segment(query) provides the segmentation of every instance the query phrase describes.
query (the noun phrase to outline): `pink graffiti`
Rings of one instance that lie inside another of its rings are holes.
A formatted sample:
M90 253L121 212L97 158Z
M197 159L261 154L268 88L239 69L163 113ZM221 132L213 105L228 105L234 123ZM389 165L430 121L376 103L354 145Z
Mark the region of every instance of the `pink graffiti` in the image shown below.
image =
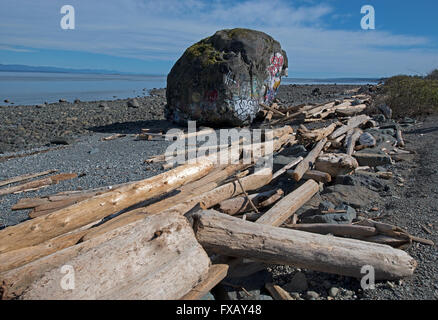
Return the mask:
M268 71L269 71L272 77L277 76L281 71L284 63L284 59L282 55L278 53L275 55L273 55L270 61L270 66L268 67Z
M206 93L206 98L209 102L213 102L217 100L218 98L218 93L216 89L212 90L211 90Z

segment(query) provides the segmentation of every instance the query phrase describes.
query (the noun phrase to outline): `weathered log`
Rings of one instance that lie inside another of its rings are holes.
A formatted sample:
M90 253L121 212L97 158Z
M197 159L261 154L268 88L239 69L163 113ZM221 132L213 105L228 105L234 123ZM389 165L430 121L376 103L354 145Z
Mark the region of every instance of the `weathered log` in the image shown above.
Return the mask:
M304 174L303 179L308 180L314 180L318 182L324 183L330 183L332 180L332 178L330 174L326 172L323 172L315 170L309 170Z
M315 165L316 170L328 173L331 177L335 177L341 175L345 175L350 173L356 169L359 165L355 158L351 156L346 154L336 153L327 153L322 155L316 160Z
M340 116L353 116L358 114L364 111L367 107L367 105L365 104L359 104L361 105L352 106L336 110L336 114Z
M61 181L76 178L78 174L59 174L50 177L33 181L27 182L14 186L6 188L0 189L0 195L5 195L14 193L27 191L32 189L36 189L58 183Z
M339 128L328 137L333 140L342 135L346 133L350 130L353 129L370 120L370 117L365 115L361 115L354 117L349 120L346 125L344 125Z
M230 215L234 215L246 212L252 209L247 198L243 196L238 196L240 197L236 197L222 201L219 205L220 211L226 213ZM254 194L248 196L257 208L262 208L270 205L281 198L284 193L282 189L278 189Z
M4 186L10 184L18 182L20 182L34 178L46 175L57 172L57 170L48 170L43 172L32 174L28 174L15 177L11 178L6 180L0 181L0 186Z
M284 167L277 171L275 173L272 178L272 180L276 180L277 178L281 176L289 170L300 163L303 159L302 157L298 157L298 158L294 160L288 164L284 166Z
M194 225L196 236L200 244L209 252L238 257L248 258L271 264L289 265L301 268L359 278L363 276L361 270L364 265L371 265L375 269L375 280L389 280L398 279L412 275L417 265L416 261L405 252L386 246L353 239L340 238L281 228L245 221L210 210L194 215L195 221Z
M402 131L400 127L401 126L397 126L396 131L397 147L405 147L405 143L402 136Z
M273 107L271 107L261 103L260 106L265 109L270 111L283 117L285 116L285 114L278 110Z
M267 224L273 226L279 226L283 223L294 213L309 200L319 191L319 184L312 180L309 180L297 189L292 192L282 199L262 216L262 217L257 220L257 223L263 224Z
M274 300L294 300L287 291L286 291L279 286L278 285L274 285L271 283L267 283L265 286L265 287L269 292Z
M344 109L350 107L353 100L351 99L347 100L343 100L345 101L328 109L321 113L317 114L317 116L319 119L323 119L334 113L339 109Z
M148 215L139 221L116 230L109 235L103 235L98 239L99 245L90 247L85 242L33 262L33 269L28 265L24 266L23 270L35 269L40 272L28 274L27 281L21 281L26 287L17 288L15 281L20 280L13 277L17 275L16 268L9 273L0 274L7 295L3 298L8 298L12 294L18 295L20 299L177 299L186 294L207 276L210 264L210 260L205 252L197 242L192 229L185 218L176 213L172 214L166 214ZM68 266L74 273L74 289L66 290L62 285L65 274L62 270L62 266Z
M78 228L99 219L114 213L140 202L160 195L173 190L191 181L197 180L208 173L213 167L213 163L209 161L205 160L193 165L185 165L151 178L130 184L80 202L74 205L64 208L52 213L0 230L0 253L34 245L55 237Z
M336 129L337 125L338 124L334 123L330 125L330 126L319 129L311 130L312 131L300 129L298 131L300 134L300 136L303 140L317 142L327 137Z
M300 181L303 176L313 165L317 157L318 157L327 141L327 138L324 138L324 139L318 142L318 143L313 150L309 152L309 153L302 162L300 162L293 172L292 175L295 181Z
M352 134L347 140L346 154L350 156L353 154L356 143L359 139L363 131L358 128L355 128Z
M234 181L199 195L195 196L192 195L183 200L162 212L178 212L183 215L190 211L198 204L202 203L205 207L210 208L224 200L234 197L242 193L242 190L236 181ZM149 208L141 208L129 212L113 219L105 223L98 227L92 229L88 234L84 236L84 240L90 239L115 228L125 225L134 221L138 220L143 212L149 212ZM269 169L263 169L258 172L249 176L242 178L241 181L245 189L249 191L258 189L269 183L272 177L272 171Z
M205 280L200 283L188 293L179 300L199 300L203 297L221 281L226 277L229 267L228 265L224 264L215 264L210 267L208 274Z
M22 198L24 199L20 199L15 205L11 207L11 210L15 211L17 210L21 210L34 208L40 205L50 203L49 199L45 198Z
M108 141L113 140L124 137L127 135L125 134L115 134L107 137L105 137L100 140L104 141Z

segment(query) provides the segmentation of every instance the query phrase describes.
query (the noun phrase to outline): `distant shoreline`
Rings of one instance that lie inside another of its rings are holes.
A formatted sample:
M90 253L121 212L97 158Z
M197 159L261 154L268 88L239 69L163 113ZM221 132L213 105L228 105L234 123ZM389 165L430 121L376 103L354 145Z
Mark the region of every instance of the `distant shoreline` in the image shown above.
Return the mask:
M37 71L29 72L22 71L16 72L0 71L0 106L23 105L36 105L57 102L61 99L72 102L76 100L87 101L97 101L102 100L109 101L147 96L150 90L156 88L166 88L167 76L161 75L127 75L86 73L86 74L63 72L41 72ZM282 78L282 85L355 85L359 86L378 83L380 79L368 78L328 78L324 79L300 78Z

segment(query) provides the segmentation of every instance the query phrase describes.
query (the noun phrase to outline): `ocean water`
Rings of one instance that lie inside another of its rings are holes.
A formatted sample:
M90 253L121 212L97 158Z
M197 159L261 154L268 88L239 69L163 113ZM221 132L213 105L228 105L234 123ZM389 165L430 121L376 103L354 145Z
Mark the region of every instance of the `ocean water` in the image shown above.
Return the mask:
M46 102L50 103L55 102L62 98L72 102L76 99L83 101L106 100L122 99L147 95L149 90L155 88L162 88L166 87L166 80L167 76L133 75L78 74L74 73L53 73L31 72L0 72L0 105L11 105L11 103L5 103L4 100L7 99L15 105L31 105L40 104ZM361 85L371 83L377 83L377 79L305 79L283 78L281 84L350 84Z
M82 74L70 73L15 72L0 72L0 105L10 105L3 100L7 99L15 105L31 105L55 102L62 98L72 102L76 99L83 101L106 100L123 99L127 98L147 95L149 90L155 88L165 88L167 76L129 75Z

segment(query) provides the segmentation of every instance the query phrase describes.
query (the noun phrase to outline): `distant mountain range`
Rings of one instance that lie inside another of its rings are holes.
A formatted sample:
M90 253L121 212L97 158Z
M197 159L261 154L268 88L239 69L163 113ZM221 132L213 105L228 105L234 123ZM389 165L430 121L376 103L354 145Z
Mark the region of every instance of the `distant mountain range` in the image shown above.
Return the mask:
M93 69L79 69L65 68L45 66L39 66L17 65L8 65L0 64L0 72L36 72L59 73L69 73L92 74L131 74L133 73L128 73L111 70Z

